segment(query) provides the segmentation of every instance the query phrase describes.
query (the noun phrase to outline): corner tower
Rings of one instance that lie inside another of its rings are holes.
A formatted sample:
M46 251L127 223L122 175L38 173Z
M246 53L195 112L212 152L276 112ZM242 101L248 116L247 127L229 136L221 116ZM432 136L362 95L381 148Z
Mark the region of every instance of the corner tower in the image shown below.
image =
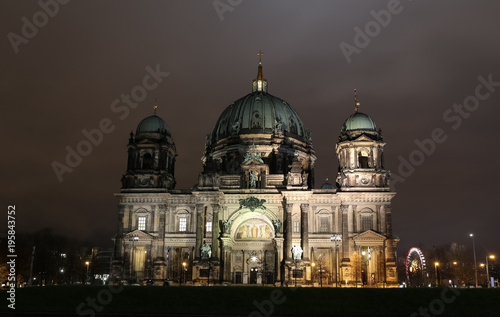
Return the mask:
M384 169L383 162L383 152L385 144L381 134L381 130L377 128L374 121L366 114L359 112L359 108L360 104L357 98L357 93L355 88L355 112L347 118L342 127L338 142L336 146L336 153L339 163L339 169L336 182L340 191L390 191L389 183L390 172Z
M131 131L128 146L128 157L127 170L122 179L122 192L146 191L161 191L170 190L175 187L175 180L174 173L176 156L177 156L175 144L171 136L170 128L164 120L155 114L158 107L155 103L154 110L154 114L144 119L138 124L135 136Z

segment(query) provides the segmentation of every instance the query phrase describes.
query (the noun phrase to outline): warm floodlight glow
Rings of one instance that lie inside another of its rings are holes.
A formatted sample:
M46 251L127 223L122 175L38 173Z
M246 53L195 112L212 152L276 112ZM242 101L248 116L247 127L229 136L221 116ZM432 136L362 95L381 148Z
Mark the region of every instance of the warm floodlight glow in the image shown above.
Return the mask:
M313 267L315 267L316 263L315 265L315 262L312 262L311 265Z
M491 259L495 259L495 255L490 255L489 258Z
M435 262L434 264L435 266L439 266L439 262Z

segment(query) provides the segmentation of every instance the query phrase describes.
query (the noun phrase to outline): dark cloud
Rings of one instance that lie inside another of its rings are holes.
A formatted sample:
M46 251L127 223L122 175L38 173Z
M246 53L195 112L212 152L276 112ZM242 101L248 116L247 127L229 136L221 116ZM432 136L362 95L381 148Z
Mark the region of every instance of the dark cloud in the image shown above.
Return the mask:
M318 158L316 173L317 186L327 177L336 178L335 145L342 123L353 110L352 88L358 88L362 111L370 114L383 131L386 142L386 167L397 173L400 155L407 158L416 147L413 140L429 138L433 129L442 128L448 137L403 184L398 184L393 210L394 229L401 239L401 252L421 242L429 246L455 241L469 244L467 234L474 230L481 245L493 251L497 249L499 217L495 197L499 175L497 130L499 113L500 88L454 131L442 118L444 112L474 93L480 75L500 81L499 53L500 43L495 36L500 24L497 14L500 5L494 1L471 2L443 1L401 1L402 11L364 48L347 63L339 46L342 41L352 45L356 26L362 29L374 18L369 11L386 9L389 1L244 1L220 21L211 1L143 1L71 2L59 8L59 12L15 53L6 35L1 42L2 62L0 85L3 112L2 121L4 151L2 157L4 203L16 203L19 207L19 230L31 231L50 226L63 233L93 239L97 243L107 243L116 230L116 201L112 194L119 191L121 177L125 168L127 135L143 117L151 114L154 99L159 98L159 113L169 124L179 153L176 175L179 188L188 188L196 183L206 133L210 132L223 109L233 101L250 92L252 79L256 76L257 50L264 50L264 75L268 79L270 93L289 101L312 131ZM95 129L103 118L111 119L115 128L60 184L50 166L53 161L63 162L67 146L75 147L84 137L80 131ZM140 84L148 66L157 65L170 74L126 119L120 120L110 107L113 101ZM40 8L36 1L10 1L2 11L1 26L4 36L10 32L21 34L22 16L30 19Z

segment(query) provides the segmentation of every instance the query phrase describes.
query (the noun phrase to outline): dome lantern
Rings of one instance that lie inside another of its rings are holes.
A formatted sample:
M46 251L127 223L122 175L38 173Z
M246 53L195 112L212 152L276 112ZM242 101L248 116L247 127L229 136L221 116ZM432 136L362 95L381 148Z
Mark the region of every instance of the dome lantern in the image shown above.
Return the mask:
M257 55L259 56L259 61L258 72L257 77L253 80L252 91L253 92L263 92L267 93L268 88L267 85L267 81L263 76L261 58L264 54L261 50Z

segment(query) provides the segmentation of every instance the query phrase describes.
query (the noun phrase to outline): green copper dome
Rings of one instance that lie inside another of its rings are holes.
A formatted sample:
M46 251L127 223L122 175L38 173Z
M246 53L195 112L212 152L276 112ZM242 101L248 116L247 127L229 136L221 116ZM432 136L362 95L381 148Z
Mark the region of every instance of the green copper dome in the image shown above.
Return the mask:
M373 120L367 115L363 113L359 112L356 112L350 116L343 124L341 132L353 131L360 130L377 131L377 128Z
M306 134L302 121L296 111L285 101L268 93L264 90L255 90L255 91L239 99L227 107L218 119L212 134L213 141L217 141L233 135L260 133L272 134L281 133L285 133L295 137L303 138Z
M163 119L156 115L152 115L142 120L138 125L136 131L136 135L138 135L146 133L158 133L163 135L165 134L169 136L171 136L170 128L167 124Z
M328 182L328 178L323 185L322 184L321 189L335 189L335 186Z

